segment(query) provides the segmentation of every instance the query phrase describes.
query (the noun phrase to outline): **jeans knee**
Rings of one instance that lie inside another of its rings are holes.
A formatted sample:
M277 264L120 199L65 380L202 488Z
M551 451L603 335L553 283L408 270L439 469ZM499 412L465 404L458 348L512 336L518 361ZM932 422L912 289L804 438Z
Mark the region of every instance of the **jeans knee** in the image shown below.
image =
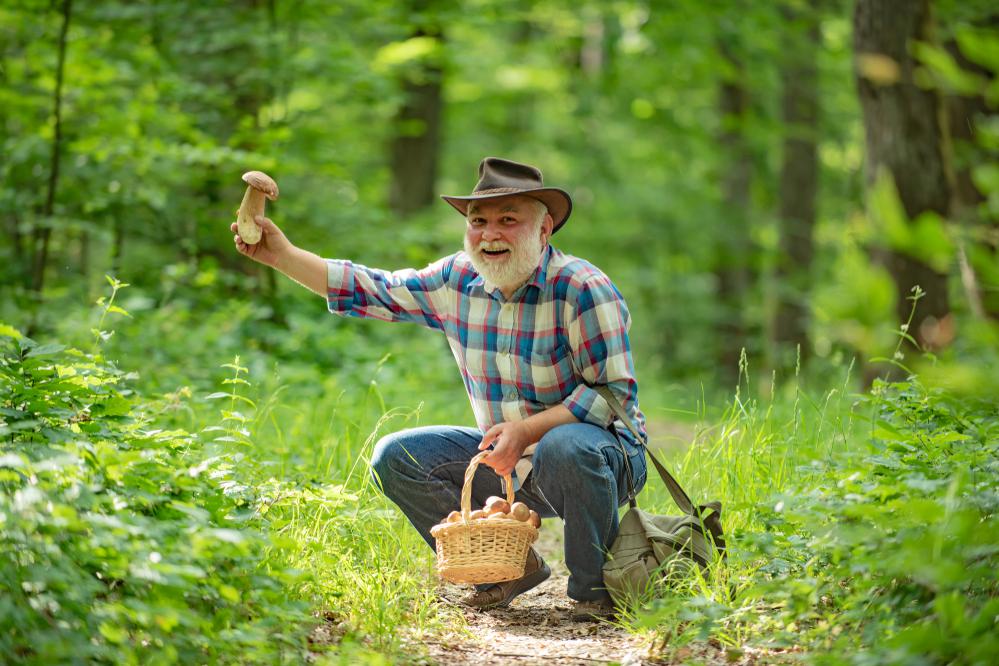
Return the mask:
M383 436L374 446L371 456L371 469L372 477L378 487L384 492L385 484L391 473L391 467L393 459L398 455L399 446L398 448L396 433Z
M600 455L599 447L595 445L594 439L589 431L593 426L579 423L559 426L548 431L540 440L534 456L534 466L543 473L563 474L566 470L584 464L591 464L593 456Z

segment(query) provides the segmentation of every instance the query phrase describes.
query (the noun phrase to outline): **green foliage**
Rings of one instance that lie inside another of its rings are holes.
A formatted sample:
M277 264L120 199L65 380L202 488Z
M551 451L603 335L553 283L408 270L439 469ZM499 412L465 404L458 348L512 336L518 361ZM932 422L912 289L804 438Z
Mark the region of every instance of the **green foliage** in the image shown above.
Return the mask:
M773 650L806 648L816 664L988 664L997 650L999 527L995 520L999 499L994 479L999 465L999 414L993 400L928 388L912 376L905 382L876 381L870 393L853 397L851 406L842 406L835 390L819 403L799 395L804 411L783 415L780 402L761 407L737 401L718 432L682 463L681 476L700 484L696 496L720 496L728 508L729 561L706 578L692 577L679 596L653 601L637 617L638 625L656 629L672 647L710 637L737 647L745 642Z
M97 355L55 344L40 344L5 326L0 349L0 462L0 539L3 543L0 575L8 592L0 606L3 652L16 662L65 662L79 659L132 663L233 660L232 647L243 653L236 661L268 661L303 653L305 629L311 624L306 605L287 596L286 587L296 585L300 574L265 561L268 539L252 516L252 503L225 479L240 459L231 451L208 455L198 437L185 431L155 428L143 398L130 388L128 375Z
M659 600L641 620L676 644L698 637L806 647L828 662L972 662L994 646L994 543L995 410L980 397L997 395L995 327L977 317L958 269L966 255L987 311L999 312L995 222L999 217L997 36L988 23L994 1L934 1L942 44L913 44L923 88L985 103L972 145L954 145L954 169L968 172L982 200L949 219L927 214L908 220L890 181L879 180L864 214L863 138L854 79L849 2L823 3L814 48L821 106L816 138L820 172L814 258L795 295L811 314L809 362L790 382L779 376L751 382L748 367L770 367L781 353L769 339L781 259L778 184L783 141L803 132L781 121L781 61L807 25L772 3L437 0L426 2L74 3L64 73L59 178L51 216L44 213L53 160L56 56L61 3L22 0L0 6L0 322L0 574L9 593L0 600L0 648L11 661L302 661L308 649L348 663L385 661L405 650L405 628L457 622L432 603L429 550L369 482L365 457L381 431L425 422L468 423L470 414L446 346L430 334L326 318L319 300L236 256L228 228L249 168L273 172L283 195L267 209L298 246L380 267L420 266L460 247L461 221L444 203L401 221L385 205L393 176L385 149L409 83L418 83L427 63L443 70L444 101L439 192L466 192L482 155L497 154L540 164L549 184L567 186L577 203L571 223L554 240L561 249L597 261L629 299L643 407L654 420L694 417L704 425L678 465L697 495L723 498L733 546L729 566L687 581L694 604ZM951 275L957 335L951 348L909 363L917 378L855 396L853 356L878 357L894 343L896 289L889 274L868 257L874 247L894 249ZM48 280L41 296L23 290L41 229L52 229ZM734 267L754 276L743 300L734 308L720 299L719 272ZM718 414L716 396L731 392L718 353L745 347L736 397ZM741 166L752 175L745 204L733 210L722 189ZM748 94L747 114L737 119L719 107L720 90L735 83ZM111 280L111 294L88 310L107 270L135 286ZM735 158L721 140L722 130L737 130L746 150ZM315 624L332 631L328 644L305 643ZM732 255L719 243L737 231L743 239ZM734 322L749 332L740 340L721 332Z

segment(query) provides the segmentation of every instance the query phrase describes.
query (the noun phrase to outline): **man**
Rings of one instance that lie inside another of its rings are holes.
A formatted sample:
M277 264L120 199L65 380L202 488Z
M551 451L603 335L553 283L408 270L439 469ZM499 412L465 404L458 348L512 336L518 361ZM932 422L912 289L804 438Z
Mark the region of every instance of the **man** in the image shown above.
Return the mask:
M430 528L459 506L464 473L472 456L491 447L473 481L473 505L481 506L487 497L502 494L501 475L515 474L516 497L543 517L562 517L565 527L565 561L570 573L567 593L575 602L573 618L586 619L610 615L614 608L603 585L601 567L618 528L618 507L629 499L629 465L635 492L644 484L646 470L643 449L624 424L613 425L612 411L593 386L608 385L640 432L644 429L627 332L631 322L624 300L606 275L586 261L559 252L547 242L565 223L573 205L566 191L544 186L540 170L501 158L485 158L479 166L479 181L470 196L442 196L467 219L463 250L419 270L381 271L342 260L326 260L292 245L272 221L259 217L264 234L255 246L234 237L239 252L277 269L325 298L333 314L415 323L444 332L460 369L478 427L434 426L407 430L382 438L371 454L375 479L432 548ZM532 548L522 579L478 587L464 602L476 608L503 606L550 577L550 569Z

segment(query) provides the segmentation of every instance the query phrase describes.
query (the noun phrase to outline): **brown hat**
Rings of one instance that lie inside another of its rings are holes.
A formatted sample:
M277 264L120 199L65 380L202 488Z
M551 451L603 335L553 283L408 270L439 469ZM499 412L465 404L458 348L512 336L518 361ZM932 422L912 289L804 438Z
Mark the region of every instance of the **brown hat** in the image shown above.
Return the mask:
M571 213L572 202L568 193L561 189L543 186L542 172L535 167L496 157L487 157L479 164L479 180L470 196L455 196L441 195L441 197L461 213L467 216L467 209L470 201L513 195L525 195L538 200L545 204L554 222L552 234L562 227Z

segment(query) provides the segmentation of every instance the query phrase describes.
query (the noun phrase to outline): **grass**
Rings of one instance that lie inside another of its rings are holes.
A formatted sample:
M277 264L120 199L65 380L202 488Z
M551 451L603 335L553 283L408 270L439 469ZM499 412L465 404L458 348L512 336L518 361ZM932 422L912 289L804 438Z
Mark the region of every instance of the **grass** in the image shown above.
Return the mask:
M978 663L973 655L993 645L995 583L985 572L996 560L995 492L987 487L996 470L997 422L994 405L923 386L916 379L858 392L852 364L842 364L830 384L810 389L795 379L760 395L750 391L752 374L744 361L732 397L718 406L642 377L643 406L648 416L694 419L693 444L671 455L668 464L696 501L722 500L729 547L728 563L688 579L668 596L649 598L626 614L628 627L657 634L667 653L693 640L713 640L736 649L747 643L776 650L806 647L812 660L824 663L918 663L899 641L929 646L929 662ZM391 431L428 423L467 423L469 410L446 349L431 335L391 336L355 321L333 326L293 317L289 340L265 331L260 337L273 340L267 353L231 327L244 314L237 303L196 321L175 311L116 321L116 335L99 336L98 351L121 367L114 376L129 383L121 400L101 397L111 420L125 408L173 437L169 445L192 475L188 512L218 494L217 526L260 534L260 550L240 545L239 556L287 601L301 603L307 614L285 608L273 593L258 597L235 577L221 578L209 607L226 601L251 620L237 653L217 652L219 661L302 661L308 649L332 663L388 663L420 659L418 636L459 627L464 620L435 604L432 554L406 520L375 488L367 466L376 439ZM141 462L128 432L100 445L141 497L143 475L126 471ZM639 499L643 507L668 514L678 511L653 473ZM106 627L111 636L100 654L121 656L132 635ZM150 347L148 341L192 338L205 344ZM65 340L86 349L94 339L66 329ZM260 642L257 630L279 636L284 648ZM139 358L150 359L136 379L124 379ZM274 634L272 612L294 621ZM105 324L113 301L94 317ZM3 483L20 483L18 475L6 474ZM137 553L153 547L129 542ZM684 413L677 403L697 405Z

